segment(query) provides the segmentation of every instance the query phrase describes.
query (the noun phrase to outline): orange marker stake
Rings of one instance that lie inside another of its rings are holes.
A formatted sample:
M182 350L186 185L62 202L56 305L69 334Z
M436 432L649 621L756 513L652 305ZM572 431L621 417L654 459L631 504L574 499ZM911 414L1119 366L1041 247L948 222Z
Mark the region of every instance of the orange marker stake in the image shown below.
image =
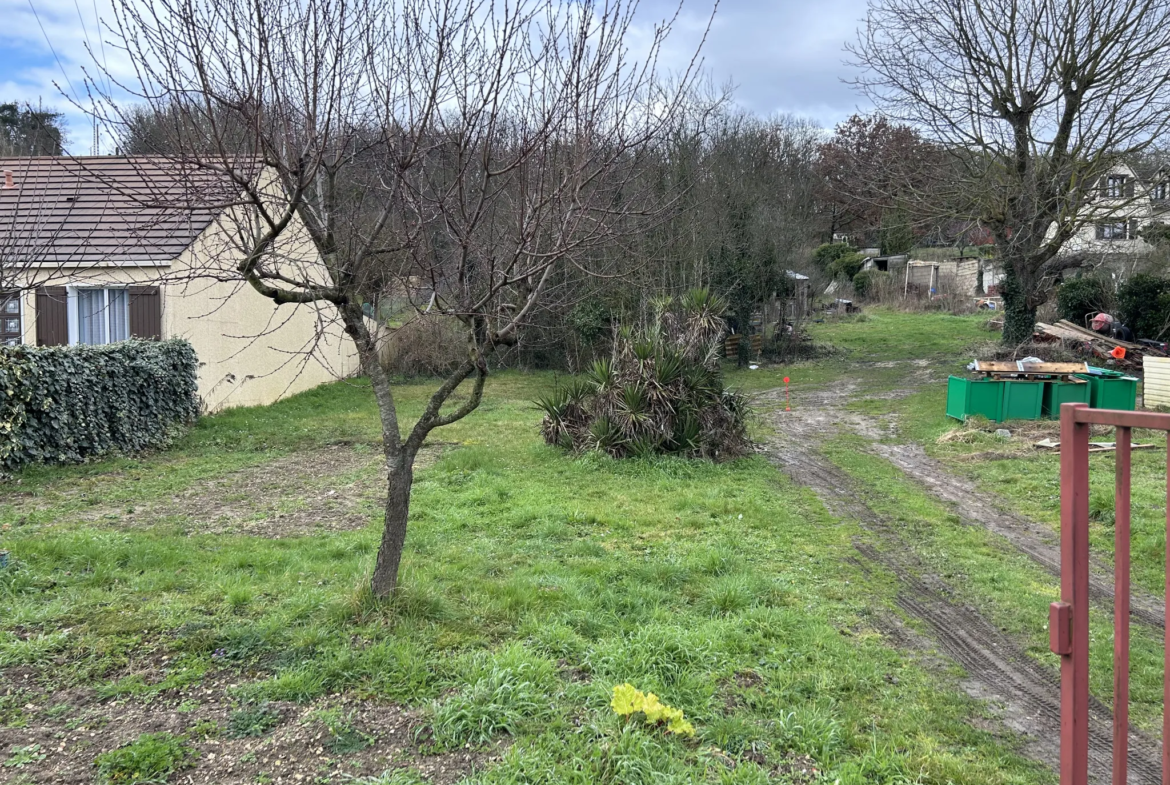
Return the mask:
M785 384L786 404L786 411L790 411L789 383L789 377L785 376L783 380Z

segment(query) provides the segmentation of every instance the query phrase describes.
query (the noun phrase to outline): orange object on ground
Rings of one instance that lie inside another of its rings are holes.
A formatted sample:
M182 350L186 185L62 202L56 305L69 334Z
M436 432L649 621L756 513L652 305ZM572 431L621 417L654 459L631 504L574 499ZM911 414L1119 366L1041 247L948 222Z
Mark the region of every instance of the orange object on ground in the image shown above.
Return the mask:
M1118 360L1124 359L1126 355L1126 349L1120 346L1116 346L1110 353L1112 357Z

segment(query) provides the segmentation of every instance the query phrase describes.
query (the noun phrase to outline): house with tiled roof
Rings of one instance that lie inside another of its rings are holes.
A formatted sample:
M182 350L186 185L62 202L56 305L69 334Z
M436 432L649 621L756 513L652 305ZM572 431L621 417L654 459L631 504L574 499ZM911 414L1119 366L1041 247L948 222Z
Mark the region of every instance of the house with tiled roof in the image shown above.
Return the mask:
M233 254L234 240L249 207L232 203L237 188L212 170L144 157L38 157L0 159L0 343L44 346L109 343L132 338L182 338L191 342L199 359L199 392L207 409L264 404L357 371L357 357L338 324L310 305L278 306L246 285L233 270L242 254ZM321 264L315 248L293 230L271 250L285 264L312 271Z

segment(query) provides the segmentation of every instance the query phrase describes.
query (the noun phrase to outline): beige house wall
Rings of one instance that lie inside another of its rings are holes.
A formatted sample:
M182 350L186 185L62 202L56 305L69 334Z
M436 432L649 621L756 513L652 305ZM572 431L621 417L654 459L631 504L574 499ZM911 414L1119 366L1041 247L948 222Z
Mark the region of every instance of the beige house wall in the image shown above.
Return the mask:
M70 270L57 267L30 273L30 284L57 286L100 286L155 285L160 286L163 338L186 338L194 347L199 363L199 394L207 411L240 406L264 405L333 380L353 375L360 369L356 353L329 303L278 306L241 280L233 267L240 254L232 253L231 232L224 231L230 220L223 217L210 225L178 258L150 266L121 266L113 259L107 264ZM307 271L318 264L315 249L293 230L276 250L284 265ZM22 325L25 343L36 344L36 294L30 290L23 298ZM213 280L213 271L226 280Z
M1143 183L1132 168L1121 163L1110 170L1110 174L1126 176L1134 185L1134 196L1110 198L1100 194L1085 210L1086 223L1062 247L1061 254L1096 254L1102 256L1140 256L1148 254L1156 249L1137 236L1114 239L1098 239L1096 235L1097 223L1101 221L1121 223L1135 221L1139 231L1151 223L1170 221L1170 214L1165 203L1152 200L1151 184ZM1046 237L1051 238L1055 232L1055 225L1049 228Z

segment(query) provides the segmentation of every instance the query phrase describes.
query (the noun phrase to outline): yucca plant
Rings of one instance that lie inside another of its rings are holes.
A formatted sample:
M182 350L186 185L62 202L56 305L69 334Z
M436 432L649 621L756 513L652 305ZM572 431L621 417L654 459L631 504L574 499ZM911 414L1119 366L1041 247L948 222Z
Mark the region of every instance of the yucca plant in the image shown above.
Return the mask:
M686 294L677 305L662 297L652 302L653 322L640 332L624 324L615 331L613 357L596 361L583 376L536 402L544 413L541 430L546 442L577 450L595 449L616 457L642 457L663 452L717 459L745 453L750 445L746 432L747 407L742 395L725 388L718 364L718 351L725 329L723 302L703 289Z

